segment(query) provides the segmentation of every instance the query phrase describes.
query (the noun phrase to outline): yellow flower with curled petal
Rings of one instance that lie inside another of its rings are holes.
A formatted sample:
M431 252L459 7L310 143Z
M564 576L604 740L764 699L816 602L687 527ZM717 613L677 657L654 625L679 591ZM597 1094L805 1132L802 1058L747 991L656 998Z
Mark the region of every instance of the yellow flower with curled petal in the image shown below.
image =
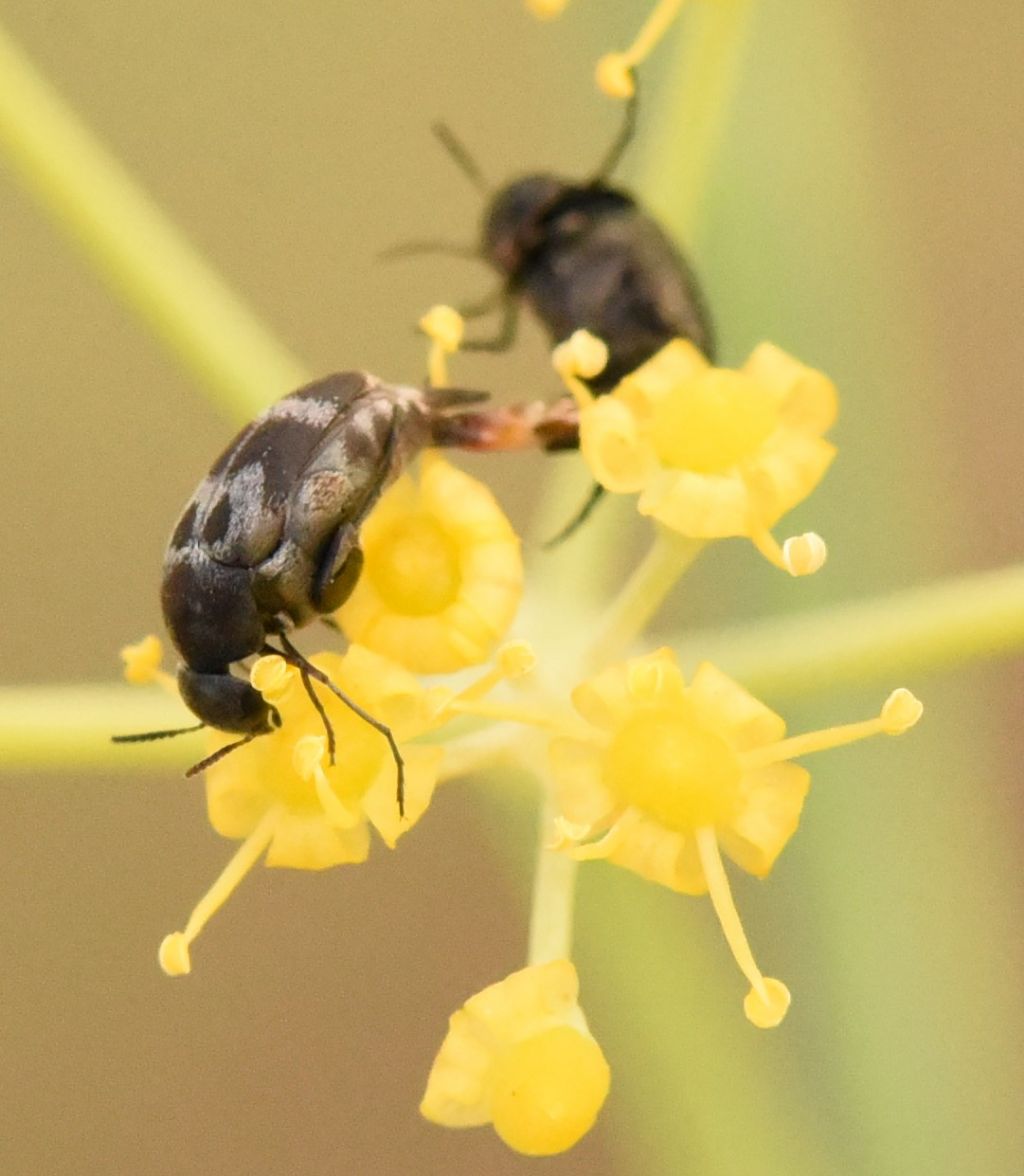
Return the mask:
M836 450L823 436L835 419L838 402L833 383L768 342L757 347L740 370L712 367L690 342L674 339L606 395L594 399L573 376L592 358L577 359L593 341L575 337L556 351L556 363L580 401L580 449L596 480L613 493L639 493L638 510L678 534L695 539L748 536L769 560L797 575L820 568L825 552L821 539L811 534L792 541L787 551L769 533L781 517L809 495L827 471Z
M449 1031L434 1062L420 1109L425 1118L444 1126L466 1127L490 1124L508 1146L529 1156L553 1155L571 1148L593 1126L610 1087L610 1071L602 1052L589 1031L578 1001L578 979L573 964L564 958L523 968L474 995L450 1018Z
M337 753L331 764L324 721L303 685L299 671L274 654L257 659L250 674L251 681L282 718L280 727L239 747L206 769L207 810L212 826L225 837L243 840L240 849L190 918L184 931L168 936L160 947L160 962L169 975L186 974L190 969L189 944L264 852L266 865L316 870L367 859L372 825L389 848L420 819L430 802L443 753L442 747L406 746L406 741L430 727L422 688L408 671L361 647L353 646L343 655L324 653L309 660L357 703L389 725L401 748L405 778L404 816L399 813L396 795L396 765L386 738L330 691L311 685L334 734ZM211 731L211 751L231 743L236 737Z
M356 589L336 615L347 637L419 673L449 672L484 662L507 631L515 616L522 595L523 571L519 539L489 489L433 452L422 457L418 478L408 473L388 489L363 525L361 539L365 561Z
M731 897L719 848L746 872L765 877L797 827L809 784L808 771L788 761L801 755L878 733L901 734L919 719L922 706L907 690L895 690L876 719L786 739L784 720L709 663L702 664L687 685L672 652L666 649L608 668L576 688L571 700L586 724L586 730L552 740L549 754L557 788L564 847L581 859L603 858L687 895L709 892L728 942L751 987L744 1006L749 1019L761 1028L780 1023L789 1005L789 992L779 981L764 977L754 962ZM597 833L599 840L581 843Z

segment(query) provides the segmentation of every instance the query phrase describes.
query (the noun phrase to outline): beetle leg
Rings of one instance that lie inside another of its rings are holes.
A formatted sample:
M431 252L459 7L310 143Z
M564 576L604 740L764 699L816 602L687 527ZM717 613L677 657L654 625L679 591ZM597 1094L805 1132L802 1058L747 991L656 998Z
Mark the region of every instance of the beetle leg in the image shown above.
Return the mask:
M496 335L489 339L471 340L463 341L461 351L477 351L498 352L508 350L515 340L518 325L519 303L506 289L503 293L501 307L503 316L501 325Z
M358 527L350 522L338 527L328 541L313 576L310 595L312 602L319 612L326 613L335 611L348 598L355 586L363 565L363 555L358 543Z
M404 764L398 745L390 728L370 713L336 685L328 676L306 659L284 634L278 634L283 649L277 650L267 644L264 651L278 654L303 674L327 687L359 717L382 735L387 741L396 766L397 774L396 796L400 815L404 816L405 783ZM321 709L321 715L329 728L329 723Z
M473 303L457 307L457 311L462 319L467 320L478 318L490 313L499 307L507 294L506 284L502 283L485 296Z
M600 184L606 182L619 165L634 136L636 128L639 84L635 79L633 95L625 102L625 116L621 127L591 180L590 184Z

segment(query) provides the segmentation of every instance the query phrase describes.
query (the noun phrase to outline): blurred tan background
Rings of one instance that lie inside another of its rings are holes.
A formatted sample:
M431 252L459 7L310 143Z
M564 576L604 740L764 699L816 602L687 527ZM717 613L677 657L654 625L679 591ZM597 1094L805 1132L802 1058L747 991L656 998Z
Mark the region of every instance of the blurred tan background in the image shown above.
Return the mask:
M315 875L257 870L195 948L195 974L172 983L156 969L156 944L180 923L230 851L204 824L197 788L169 772L3 777L0 857L0 1170L6 1174L197 1173L504 1174L528 1169L487 1131L448 1133L420 1121L414 1110L447 1016L468 994L522 964L527 895L521 871L491 851L498 813L529 846L530 812L480 806L471 791L446 791L417 836L362 868ZM837 4L767 0L753 32L749 68L695 246L731 360L764 334L838 374L859 371L859 346L895 357L844 399L845 456L825 489L834 511L828 538L848 551L849 581L815 584L801 604L1017 560L1022 550L1022 168L1024 15L1018 0ZM432 140L429 122L447 118L494 180L541 165L582 175L616 130L616 110L590 87L591 62L630 37L648 5L573 0L563 21L542 27L514 0L390 4L7 1L1 18L67 98L313 372L358 365L399 381L420 378L425 351L410 326L432 301L470 299L490 288L482 266L431 260L382 266L375 255L404 238L473 235L480 201ZM112 679L118 645L158 626L157 585L165 537L184 500L233 432L0 167L0 395L3 407L0 675L5 683ZM844 1110L844 1078L829 1071L829 1032L857 1036L824 1011L835 991L819 983L823 913L797 881L803 868L845 835L868 837L872 818L854 784L801 833L792 872L745 893L753 937L796 974L813 1014L787 1023L793 1053L771 1041L780 1076L818 1091L808 1119L829 1122L820 1171L967 1174L945 1142L931 1151L935 1122L903 1121L908 1151L880 1166L866 1125ZM977 870L995 879L1000 908L964 910L978 938L968 945L937 930L916 974L927 990L931 968L1004 977L1008 1005L1020 991L1020 664L955 675L974 701L968 718L947 678L930 677L939 729L970 721L987 754L948 761ZM1021 1020L985 1019L985 983L967 981L961 1013L976 1020L966 1052L948 1054L936 1124L960 1113L989 1144L977 1173L1011 1173L1021 1153ZM738 1168L743 1122L726 1122L667 1167L624 1111L645 1059L617 1055L612 1098L599 1128L571 1155L541 1165L554 1173L784 1173L767 1154ZM912 756L886 748L855 763L878 791L904 790L891 846L911 841L936 872L891 898L909 922L938 906L947 846L928 823L943 794L942 770L911 778ZM552 389L538 333L530 330L513 360L466 360L458 378L512 397ZM708 589L728 571L742 582L706 605L706 618L771 611L772 575L741 552L713 559L697 578ZM540 460L514 458L486 468L517 523L529 523ZM856 192L821 86L841 68L859 125ZM683 1049L702 1000L738 1003L708 987L667 1010L663 1035ZM883 973L862 977L861 1010L893 1000L899 1025L916 993L884 989ZM878 296L860 333L850 287ZM883 267L857 236L866 227L888 243ZM849 695L813 713L836 717L871 696ZM649 72L654 94L675 49L667 45ZM730 202L738 186L757 197L741 217ZM700 922L701 950L720 950L708 919ZM624 176L651 160L642 141ZM843 317L843 332L827 330L829 310Z

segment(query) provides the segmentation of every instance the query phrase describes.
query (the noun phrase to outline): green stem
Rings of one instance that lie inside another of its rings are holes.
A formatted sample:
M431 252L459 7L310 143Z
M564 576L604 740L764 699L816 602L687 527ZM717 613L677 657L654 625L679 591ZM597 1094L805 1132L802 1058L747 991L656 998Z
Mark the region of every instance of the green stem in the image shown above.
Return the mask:
M673 89L654 111L648 142L660 148L650 154L641 187L647 203L656 214L689 236L693 231L701 203L707 195L714 158L731 112L731 100L735 91L755 3L751 0L718 0L688 5L685 14L686 30L685 57L673 75ZM672 151L659 149L665 144L673 144Z
M874 598L708 632L697 632L685 636L685 652L720 665L755 693L765 691L776 697L811 693L825 686L873 682L912 672L923 672L1014 653L1024 648L1024 563L993 571L974 573Z
M82 684L0 688L0 762L7 770L69 768L74 769L135 770L172 765L180 769L203 756L202 736L198 734L144 743L112 744L111 735L168 729L195 724L195 718L181 704L158 688Z
M679 578L704 548L704 541L683 538L665 529L659 528L649 551L622 588L618 596L603 613L597 635L590 644L586 659L588 669L594 670L618 658L641 632Z
M685 651L694 659L713 660L755 692L768 692L775 697L800 695L843 684L874 682L910 672L924 672L1010 654L1024 650L1024 568L1023 564L989 572L976 573L871 599L709 632L692 632L684 637ZM198 754L196 737L142 744L112 745L110 734L161 729L194 721L184 708L159 691L127 686L82 684L74 686L29 686L0 688L0 763L9 768L98 767L136 770L141 766L183 765ZM464 761L455 745L459 771L468 771L503 753L501 745L482 742L476 747L466 744Z
M553 819L559 812L549 789L541 806L537 857L533 886L529 933L528 964L535 965L558 959L567 959L571 956L575 900L575 886L579 864L567 854L547 848L554 831Z
M106 150L0 26L0 149L59 227L76 242L105 279L232 419L248 420L266 404L309 379L302 365L247 308L139 186L125 168Z

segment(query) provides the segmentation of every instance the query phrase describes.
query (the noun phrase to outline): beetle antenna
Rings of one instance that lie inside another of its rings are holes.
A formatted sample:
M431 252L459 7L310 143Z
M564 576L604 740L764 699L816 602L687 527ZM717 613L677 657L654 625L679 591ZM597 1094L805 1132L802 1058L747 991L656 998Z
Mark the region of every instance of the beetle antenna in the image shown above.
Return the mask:
M264 647L265 651L282 656L285 661L299 669L301 675L305 675L327 687L359 717L383 736L387 741L396 766L397 775L396 796L400 815L405 816L405 786L404 763L396 741L390 728L374 716L338 687L331 679L308 660L290 641L283 632L276 635L283 649L278 650L268 644ZM318 712L325 718L322 708L318 706ZM334 736L330 732L329 742Z
M190 767L185 773L185 778L190 778L205 770L225 757L231 752L248 743L257 737L257 733L252 733L224 746Z
M379 260L389 261L424 255L441 254L467 260L481 260L481 255L478 247L441 240L424 239L405 242L386 248L377 255Z
M446 123L439 121L432 124L431 130L457 167L484 196L490 196L490 189L479 166L467 148Z
M183 728L153 731L144 733L111 736L111 741L115 743L129 743L153 741L199 731L207 725L201 722L197 725Z
M606 181L617 168L622 158L633 139L636 131L639 82L635 81L634 93L625 101L625 115L621 127L591 181L593 185Z

